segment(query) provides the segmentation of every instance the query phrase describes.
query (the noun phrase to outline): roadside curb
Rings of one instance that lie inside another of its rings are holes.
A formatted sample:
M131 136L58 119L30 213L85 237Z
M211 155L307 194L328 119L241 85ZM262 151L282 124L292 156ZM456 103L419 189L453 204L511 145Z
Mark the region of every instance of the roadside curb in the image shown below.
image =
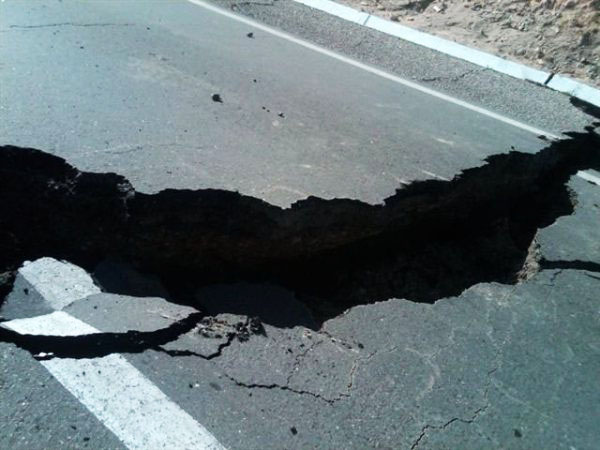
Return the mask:
M293 1L338 17L344 20L394 36L404 40L448 55L515 78L529 81L572 96L600 107L600 90L562 75L555 74L537 69L499 57L489 53L479 50L402 25L381 18L329 0L293 0Z

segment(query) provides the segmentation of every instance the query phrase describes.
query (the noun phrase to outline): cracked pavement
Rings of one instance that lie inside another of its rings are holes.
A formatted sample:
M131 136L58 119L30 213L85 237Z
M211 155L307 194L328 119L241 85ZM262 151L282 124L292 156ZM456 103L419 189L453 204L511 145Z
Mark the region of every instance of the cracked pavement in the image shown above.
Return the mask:
M600 349L597 295L600 281L593 270L543 269L528 281L512 286L495 283L478 284L456 297L441 299L431 305L396 299L352 308L341 316L327 321L318 332L301 326L282 328L264 325L264 332L250 333L246 339L235 339L235 323L247 323L247 317L225 313L207 321L191 307L179 306L159 298L140 298L96 293L66 307L64 311L107 333L126 333L131 330L152 335L195 315L191 323L157 348L154 339L143 339L146 349L115 348L178 403L216 433L227 448L281 448L281 443L294 448L470 448L541 447L592 449L597 441L595 405L600 401L595 375L600 369ZM566 260L584 260L600 265L598 220L600 216L600 187L574 176L569 185L579 199L574 213L541 230L537 236L540 258L549 262L557 255ZM574 229L583 242L576 250L568 241ZM17 351L2 343L4 358ZM4 423L10 425L9 410L4 409Z
M517 284L478 283L454 295L424 303L408 298L372 298L370 289L360 293L364 303L342 311L324 311L325 322L315 319L306 296L260 279L210 285L178 290L185 278L166 279L112 258L62 262L59 254L34 255L15 280L0 272L0 283L13 288L0 310L0 447L14 449L123 448L129 445L44 367L86 367L75 376L82 390L103 379L87 368L117 360L144 377L115 381L115 388L133 388L141 379L152 385L228 449L296 449L537 448L592 449L597 447L600 361L600 186L573 174L567 182L574 201L573 211L563 211L536 233L524 275ZM549 144L534 134L376 77L241 23L210 13L184 1L148 2L143 9L130 3L42 1L29 4L8 0L0 5L1 108L0 143L39 148L66 159L80 174L114 172L127 177L138 192L218 188L251 196L285 208L308 195L359 206L349 218L361 218L399 188L427 178L448 178L482 164L486 156L507 154L511 149L536 155ZM572 107L566 97L484 71L342 23L286 1L236 3L239 12L405 77L425 81L436 88L551 131L579 130L596 119ZM91 327L95 332L43 330L32 335L14 330L42 323L50 315ZM91 235L105 232L101 214L82 221ZM125 426L151 420L140 406L129 411ZM565 193L561 189L554 198L531 196L562 209ZM99 404L127 403L112 391ZM419 261L433 260L441 252L432 245ZM32 221L15 229L27 233L39 222ZM81 237L66 233L71 243L82 244ZM88 202L76 211L92 211ZM218 92L223 104L210 100ZM331 203L313 199L321 207Z

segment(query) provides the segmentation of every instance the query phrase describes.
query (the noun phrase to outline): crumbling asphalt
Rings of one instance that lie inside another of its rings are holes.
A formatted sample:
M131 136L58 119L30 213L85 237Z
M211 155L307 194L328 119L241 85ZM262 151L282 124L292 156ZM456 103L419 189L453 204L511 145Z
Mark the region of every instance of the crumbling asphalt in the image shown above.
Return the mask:
M230 448L280 448L281 443L293 448L335 448L341 446L356 448L452 448L557 447L593 448L597 440L594 410L599 398L594 375L598 370L597 273L588 270L544 269L528 281L514 286L492 283L478 284L456 297L441 299L432 305L392 299L372 305L359 306L325 323L321 329L264 327L264 332L250 334L248 339L227 339L223 329L245 318L225 315L207 322L199 318L195 326L156 348L126 353L128 359L176 401L208 427ZM97 328L118 334L133 329L157 335L189 316L191 310L156 298L135 298L97 293L66 308L67 312ZM569 184L581 201L573 213L539 232L540 254L543 259L569 248L566 235L551 249L544 244L546 237L566 228L588 231L591 262L599 263L597 219L590 221L588 205L600 201L600 187L574 177ZM146 341L151 348L158 342Z
M600 186L575 175L580 166L567 170L563 163L560 170L566 172L571 210L532 235L525 264L537 264L537 268L515 284L478 283L453 298L437 298L433 305L393 299L355 307L313 329L293 324L283 328L261 323L261 319L227 313L208 316L201 308L206 289L197 291L197 308L176 305L161 298L92 294L66 307L62 310L104 332L74 337L25 335L0 327L0 338L40 360L59 358L97 358L116 353L127 355L128 360L231 448L280 448L281 441L294 448L393 448L518 447L545 446L591 448L596 441L594 408L600 398L594 379L600 365L596 309L600 262L599 234ZM101 263L103 277L117 292L122 279L126 289L157 286L161 283L142 274L119 278L118 266L107 270L111 263ZM21 298L36 294L21 281L7 299L7 320ZM21 431L8 421L7 443L16 444ZM240 303L253 285L237 285L236 294ZM228 286L213 286L213 296L220 291L233 293ZM551 164L543 164L556 176Z
M433 180L406 185L378 206L347 200L325 200L312 197L284 210L261 200L231 192L214 190L184 191L170 190L151 195L136 193L128 181L113 174L92 174L78 171L59 158L34 150L8 146L0 148L2 205L0 273L13 274L22 261L47 256L66 259L91 271L104 259L112 259L154 275L164 282L172 300L200 307L195 295L198 288L216 283L271 282L294 290L319 324L354 305L371 303L395 297L427 302L457 294L475 283L496 281L510 283L532 275L532 268L525 268L537 230L572 212L576 200L565 184L577 172L600 167L600 139L592 128L582 133L571 133L562 140L553 142L536 154L514 152L490 157L484 166L467 170L450 181ZM10 291L10 283L3 283L4 292ZM229 312L226 302L218 312Z
M0 387L2 391L0 448L123 447L119 441L40 366L38 361L64 357L88 359L119 353L229 448L593 448L598 440L596 408L600 396L595 381L600 368L597 310L600 256L600 187L575 175L576 170L596 167L592 157L572 166L572 151L539 153L540 148L557 146L495 123L487 141L477 133L487 134L484 121L460 114L436 124L455 129L454 145L432 173L455 157L442 175L449 179L464 169L483 164L483 156L495 155L486 167L464 173L466 190L456 181L414 185L418 169L444 153L444 146L421 145L390 164L397 169L405 166L408 186L397 198L415 198L416 209L405 217L429 217L421 223L430 224L440 215L420 216L419 205L439 205L414 194L423 191L442 200L458 195L456 205L469 204L471 197L484 196L481 204L499 202L507 192L522 189L524 202L510 214L497 205L490 207L490 231L512 223L509 242L519 242L518 265L505 273L511 277L483 279L475 277L452 295L432 295L427 304L407 295L364 295L347 310L326 310L315 319L313 305L290 284L273 286L273 280L252 279L204 286L200 276L190 284L197 289L176 289L181 279L158 276L124 258L113 261L102 251L83 257L93 247L66 245L77 250L69 254L28 254L26 258L78 256L73 263L82 265L106 292L86 295L63 310L101 331L96 335L68 337L24 336L2 326ZM82 129L60 140L50 132L50 121L43 119L33 135L21 132L34 117L25 117L12 94L2 92L3 106L11 110L11 128L3 128L2 135L9 143L32 146L64 156L73 166L73 183L39 182L41 197L101 193L104 180L126 189L109 189L104 206L118 210L142 184L153 192L165 187L195 189L211 186L255 194L253 184L238 180L229 185L195 174L177 182L157 175L157 154L144 144L110 149L118 159L110 161L95 153L98 135ZM64 29L106 30L109 26L76 26L60 24L132 24L119 16L97 18L98 6L84 6L75 22L69 6L53 5L59 9L30 8L25 15L17 8L2 17L40 19L6 33ZM338 191L316 184L309 194L353 197L356 201L311 201L320 208L338 204L354 206L338 222L340 228L366 211L386 209L375 204L393 193L358 181L353 178ZM63 47L70 39L40 42L32 35L2 42L2 50L16 66L54 46ZM103 233L103 219L111 232L128 214L91 215L76 229L90 236ZM141 13L146 21L133 35L158 26L154 15L161 11L164 22L195 13L183 6L168 11L154 5ZM233 96L211 86L198 93L198 100L225 109ZM185 77L165 71L152 75L151 85L186 87ZM50 91L37 96L59 109L57 98L74 99L76 89L66 86L62 92ZM6 306L40 294L16 282ZM45 230L49 237L50 221L37 230L23 226L10 229L11 239ZM82 174L87 168L106 173L107 166L130 179L133 189L117 176ZM92 117L93 109L57 115L58 121ZM52 156L33 152L49 166L65 169L66 165ZM171 166L163 159L166 171L194 162L191 151ZM132 36L118 35L134 25L110 27L115 39L125 43ZM369 173L368 159L350 151L362 174ZM284 206L301 193L289 197L257 196ZM259 32L249 39L244 25L239 39L253 44L262 40ZM177 199L177 190L148 198L150 207L156 199ZM82 52L101 41L89 37L75 49ZM593 149L588 141L571 149L579 156ZM63 242L85 243L78 234L65 233ZM162 37L182 44L181 34L159 32ZM93 211L94 201L81 208L64 218L77 217L82 210ZM512 186L493 186L500 172ZM115 121L112 139L127 136ZM127 95L133 109L149 106ZM213 92L222 92L223 104L211 102ZM232 159L247 149L232 144ZM471 221L480 208L452 224ZM108 127L109 119L95 115L100 127ZM419 261L435 260L433 247ZM264 298L269 298L268 308L253 308ZM31 46L32 52L19 54L18 45ZM51 244L52 239L37 239L34 246ZM285 162L291 153L272 152ZM46 61L49 74L61 69ZM220 193L239 202L240 194ZM22 75L43 81L41 73ZM491 177L469 177L489 170ZM90 100L99 91L90 83ZM6 321L13 318L7 310L0 310ZM495 188L499 198L483 195ZM191 140L176 148L194 148ZM271 208L283 217L291 211ZM449 267L465 267L461 258ZM513 146L523 153L504 154ZM30 169L35 171L35 158L28 160ZM523 277L515 276L523 266L527 269ZM16 257L11 270L22 264ZM341 168L338 181L348 175ZM509 161L527 161L512 167ZM176 124L187 127L186 118Z

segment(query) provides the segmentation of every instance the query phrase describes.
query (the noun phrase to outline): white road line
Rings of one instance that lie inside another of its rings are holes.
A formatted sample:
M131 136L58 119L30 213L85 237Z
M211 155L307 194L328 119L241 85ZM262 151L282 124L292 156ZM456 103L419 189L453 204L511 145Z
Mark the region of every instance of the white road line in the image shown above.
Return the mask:
M298 3L343 19L399 38L436 51L510 76L519 79L531 81L557 91L565 93L596 105L600 105L600 90L579 81L560 75L555 75L550 79L551 73L537 69L473 48L452 41L366 13L330 0L292 0Z
M600 186L600 177L594 175L588 172L579 171L577 174L580 177L585 180L593 183L599 186Z
M213 435L169 398L156 386L119 354L112 354L104 357L89 359L56 358L40 362L59 382L85 406L130 449L150 450L161 449L180 449L223 450L224 448ZM22 334L72 336L98 333L98 330L62 311L58 311L47 315L26 319L19 319L0 324Z
M79 267L67 262L59 261L50 257L45 257L32 262L27 262L19 269L19 273L44 299L53 310L60 310L75 301L93 294L99 294L101 291L94 283L89 274ZM68 279L68 283L64 282Z
M278 37L289 41L309 49L333 58L386 79L411 88L457 105L478 113L537 135L543 135L553 139L558 139L558 136L543 130L485 109L418 84L360 62L353 59L329 50L252 20L207 3L201 0L186 0L189 2L218 14L248 25Z
M539 136L542 135L555 140L559 139L559 136L541 129L507 117L434 90L402 78L379 69L298 38L255 21L220 8L207 3L201 0L186 0L189 2L206 9L234 20L248 25L317 52L392 81L449 102L523 130L530 132ZM580 172L576 175L586 179L582 174L587 174L584 172Z

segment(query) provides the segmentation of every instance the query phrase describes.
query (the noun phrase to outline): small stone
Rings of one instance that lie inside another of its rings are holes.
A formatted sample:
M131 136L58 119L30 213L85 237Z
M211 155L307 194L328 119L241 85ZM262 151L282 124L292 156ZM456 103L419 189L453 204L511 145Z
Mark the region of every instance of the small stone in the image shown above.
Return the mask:
M212 97L213 102L223 103L223 101L220 95L221 94L213 94Z

